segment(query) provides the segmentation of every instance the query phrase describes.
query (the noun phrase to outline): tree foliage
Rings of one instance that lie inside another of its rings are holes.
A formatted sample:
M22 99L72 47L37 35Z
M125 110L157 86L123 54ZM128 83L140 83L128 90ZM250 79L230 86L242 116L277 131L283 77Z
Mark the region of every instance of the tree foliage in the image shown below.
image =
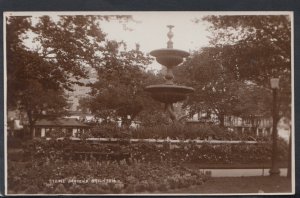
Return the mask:
M53 63L46 61L35 51L31 51L24 45L23 41L26 37L26 33L32 26L30 18L24 17L13 17L8 19L7 24L7 93L7 104L9 109L17 109L21 110L27 114L28 121L31 128L37 120L44 117L51 118L64 114L68 105L63 90L59 85L60 73L55 75L56 66Z
M122 124L129 125L133 119L135 119L138 114L149 107L155 106L149 96L147 96L144 90L145 86L148 85L156 79L155 75L145 71L145 66L151 63L151 58L138 50L130 50L122 49L123 43L118 43L114 41L106 42L107 53L103 53L102 61L96 68L98 76L98 81L91 86L92 90L90 99L89 108L93 113L105 120L108 118L113 119L122 118Z
M210 43L214 46L223 46L224 48L223 52L226 57L226 66L237 73L242 78L268 84L270 76L277 70L278 74L281 72L287 72L291 70L291 24L289 16L281 15L264 15L260 16L254 15L246 15L244 16L208 16L203 19L211 23L210 30L214 35L214 36Z
M263 15L259 16L255 15L246 15L244 16L208 16L203 19L211 23L210 29L214 34L211 44L214 46L222 46L224 55L224 65L237 75L242 79L249 80L266 88L270 88L270 78L277 75L280 79L280 83L279 98L281 115L289 117L291 116L291 34L291 18L287 15Z
M224 126L224 116L228 115L245 116L261 114L266 110L266 102L265 98L266 94L259 95L265 90L254 84L250 85L248 81L241 81L237 75L227 68L223 66L222 48L212 47L208 47L199 52L195 52L182 66L177 69L178 82L191 86L195 89L195 93L189 96L188 100L184 103L186 107L187 105L192 115L201 111L212 112L218 116L221 126ZM271 93L268 91L267 95Z
M36 120L46 115L51 116L60 116L67 106L67 99L64 94L65 89L71 91L74 84L80 84L79 79L87 77L86 66L96 67L97 63L102 62L101 53L107 49L104 47L105 39L105 34L100 30L99 21L103 19L107 20L111 17L106 17L82 15L83 16L60 16L56 18L47 16L35 17L28 17L16 16L8 17L6 21L7 49L7 99L9 108L16 108L24 110L27 114L31 128ZM123 16L115 16L116 20ZM26 41L32 42L29 45ZM127 19L128 15L123 17Z
M212 34L210 47L204 48L200 51L195 53L183 66L180 70L183 75L180 79L186 79L184 83L191 85L196 89L195 94L190 97L186 104L194 112L201 110L214 111L218 116L222 125L223 115L235 115L245 117L256 115L271 115L271 99L270 80L271 76L276 75L280 77L281 83L280 98L282 106L281 111L289 109L291 90L291 24L288 16L258 16L254 15L248 16L215 16L211 15L203 18L211 24L209 30Z

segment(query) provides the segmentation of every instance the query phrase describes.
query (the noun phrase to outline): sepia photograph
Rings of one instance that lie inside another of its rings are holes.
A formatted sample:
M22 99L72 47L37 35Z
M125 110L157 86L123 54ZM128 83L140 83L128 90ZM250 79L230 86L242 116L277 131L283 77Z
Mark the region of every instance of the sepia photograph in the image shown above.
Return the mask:
M244 12L165 11L119 12L87 12L4 12L3 20L4 52L5 191L6 195L288 195L295 194L294 103L294 29L293 12L284 11Z

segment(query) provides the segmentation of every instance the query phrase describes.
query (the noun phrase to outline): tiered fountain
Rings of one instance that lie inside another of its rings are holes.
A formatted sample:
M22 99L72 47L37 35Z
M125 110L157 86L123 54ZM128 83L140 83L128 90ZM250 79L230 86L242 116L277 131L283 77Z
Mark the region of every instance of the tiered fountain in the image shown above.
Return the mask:
M167 48L160 49L156 50L150 52L150 55L156 57L156 61L167 68L167 71L165 76L165 80L166 80L165 84L151 85L146 87L145 90L151 93L152 98L165 104L166 110L169 114L173 122L176 122L178 119L174 110L173 103L185 100L188 94L194 92L194 89L190 87L176 85L173 81L174 77L173 72L173 68L183 62L184 58L189 56L189 53L183 50L173 49L173 45L172 38L174 36L172 31L173 25L168 25L169 31L167 35L169 39L167 43Z

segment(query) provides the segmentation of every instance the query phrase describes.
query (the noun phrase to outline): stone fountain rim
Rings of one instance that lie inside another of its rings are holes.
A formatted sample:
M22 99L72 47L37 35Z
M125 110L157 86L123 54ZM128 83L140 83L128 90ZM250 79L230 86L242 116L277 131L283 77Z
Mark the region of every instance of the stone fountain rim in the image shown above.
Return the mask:
M177 49L167 48L163 48L155 50L154 50L150 52L150 56L151 55L155 57L159 57L163 56L167 54L167 55L171 54L169 55L176 55L182 57L186 57L190 55L190 53L186 51Z
M186 93L190 93L195 91L195 89L194 88L180 85L172 84L159 84L157 85L150 85L145 88L146 91L151 92L154 90L159 90L159 89L163 90L167 89L172 90L185 90Z

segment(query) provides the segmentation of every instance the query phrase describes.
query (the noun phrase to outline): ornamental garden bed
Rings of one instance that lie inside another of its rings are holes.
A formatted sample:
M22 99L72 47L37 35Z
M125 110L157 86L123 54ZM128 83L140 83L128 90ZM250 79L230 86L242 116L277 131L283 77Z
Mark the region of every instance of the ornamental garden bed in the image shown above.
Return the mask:
M107 139L103 142L99 141L77 140L73 140L67 138L59 140L52 139L48 140L42 139L37 139L22 143L21 148L13 152L9 147L8 152L8 187L10 194L17 193L31 194L42 193L65 194L96 194L135 193L156 193L165 192L171 189L184 188L195 185L200 185L210 177L200 172L198 166L186 166L187 163L195 165L214 164L221 164L225 165L253 163L261 164L265 163L269 163L271 156L271 142L262 142L250 143L243 141L231 143L219 141L200 141L196 140L180 141L173 141L169 139L154 141L130 141L127 139ZM283 161L287 159L287 144L279 140L279 160ZM18 152L17 158L12 156ZM75 159L79 155L84 157Z
M8 177L8 187L10 195L19 193L30 194L92 194L145 193L155 193L164 192L171 189L176 189L189 187L195 185L200 185L208 179L208 176L192 169L186 168L182 166L166 163L154 164L156 163L144 163L138 162L130 165L111 162L98 162L84 161L75 163L70 161L68 162L58 160L45 163L39 161L31 162L9 162Z
M144 141L134 142L134 143L127 140L106 142L107 143L96 143L93 141L73 141L69 139L59 140L51 140L37 139L24 143L23 148L24 159L18 158L21 160L38 159L51 160L58 159L73 160L80 155L79 159L84 160L88 159L97 160L114 160L119 161L125 159L129 161L161 162L164 161L175 161L178 163L184 162L197 163L221 163L225 164L242 163L254 163L268 162L271 158L271 142L250 142L220 143L221 141L210 141L199 142L195 141L170 143L170 141L165 141L158 143L151 143ZM278 141L279 160L287 160L288 152L288 145L283 141ZM12 155L7 157L13 159Z

